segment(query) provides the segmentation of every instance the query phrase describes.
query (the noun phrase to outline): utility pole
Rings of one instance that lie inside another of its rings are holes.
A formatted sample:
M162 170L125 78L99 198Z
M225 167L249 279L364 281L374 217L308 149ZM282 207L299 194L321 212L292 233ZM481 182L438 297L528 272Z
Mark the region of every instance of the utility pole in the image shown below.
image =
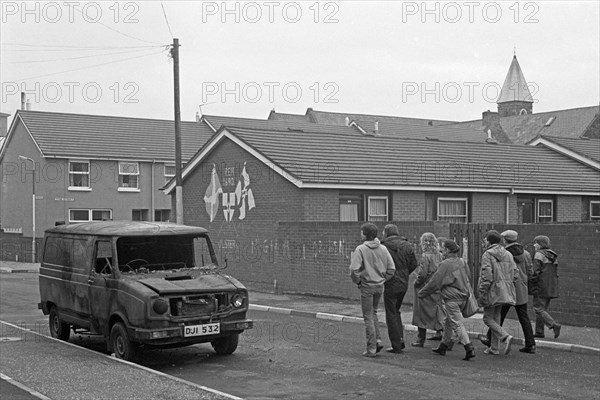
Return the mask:
M182 171L181 142L181 133L180 100L179 77L179 39L174 37L171 52L173 58L174 74L174 107L175 129L175 142L176 192L176 204L175 208L177 224L183 224L182 182Z

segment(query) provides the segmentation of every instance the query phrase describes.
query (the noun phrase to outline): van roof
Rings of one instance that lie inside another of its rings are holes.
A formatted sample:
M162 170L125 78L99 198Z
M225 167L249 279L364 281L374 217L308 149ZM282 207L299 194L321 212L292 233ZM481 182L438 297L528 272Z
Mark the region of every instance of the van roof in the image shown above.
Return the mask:
M158 235L162 236L173 235L193 235L204 234L209 231L201 227L179 225L174 223L160 222L130 221L104 221L100 222L89 222L61 225L46 230L46 233L58 233L79 234L105 236L154 236Z

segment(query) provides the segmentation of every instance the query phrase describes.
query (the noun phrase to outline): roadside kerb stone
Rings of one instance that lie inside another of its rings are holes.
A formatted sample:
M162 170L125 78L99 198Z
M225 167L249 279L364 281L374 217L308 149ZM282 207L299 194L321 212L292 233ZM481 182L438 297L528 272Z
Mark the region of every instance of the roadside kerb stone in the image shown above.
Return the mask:
M358 323L363 324L363 319L359 317L352 317L343 315L326 313L305 311L260 305L250 304L249 309L253 310L278 313L326 320L331 320L341 322ZM551 342L536 340L536 348L545 348L584 354L591 354L596 355L600 354L600 349L592 347L572 344ZM405 331L417 331L417 327L411 324L404 324L403 326ZM468 334L471 339L477 340L481 333L469 331ZM513 343L519 345L524 345L524 338L513 338ZM380 322L380 326L386 327L385 322Z

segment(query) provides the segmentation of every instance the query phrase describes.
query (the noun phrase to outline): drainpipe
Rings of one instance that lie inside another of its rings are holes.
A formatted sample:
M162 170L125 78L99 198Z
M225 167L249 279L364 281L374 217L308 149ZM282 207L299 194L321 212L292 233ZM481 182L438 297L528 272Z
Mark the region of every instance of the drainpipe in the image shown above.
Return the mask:
M510 196L513 195L514 195L514 187L511 187L510 192L506 197L506 218L505 223L508 224L510 223L509 217L510 205Z
M154 195L155 197L154 188L154 166L156 162L155 160L152 160L151 169L151 221L155 223L155 206Z

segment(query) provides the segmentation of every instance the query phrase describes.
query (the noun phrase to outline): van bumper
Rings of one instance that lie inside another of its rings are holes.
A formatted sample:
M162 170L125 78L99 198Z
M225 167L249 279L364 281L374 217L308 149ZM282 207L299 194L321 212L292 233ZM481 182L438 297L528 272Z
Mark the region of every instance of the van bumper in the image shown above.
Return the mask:
M168 343L174 343L180 339L182 343L191 341L198 342L204 342L209 341L217 337L235 333L240 333L245 330L253 328L253 321L247 319L245 320L220 322L220 334L216 335L211 335L188 337L184 337L184 327L183 323L175 327L155 329L148 329L134 328L132 340L150 344L157 341L156 345Z

